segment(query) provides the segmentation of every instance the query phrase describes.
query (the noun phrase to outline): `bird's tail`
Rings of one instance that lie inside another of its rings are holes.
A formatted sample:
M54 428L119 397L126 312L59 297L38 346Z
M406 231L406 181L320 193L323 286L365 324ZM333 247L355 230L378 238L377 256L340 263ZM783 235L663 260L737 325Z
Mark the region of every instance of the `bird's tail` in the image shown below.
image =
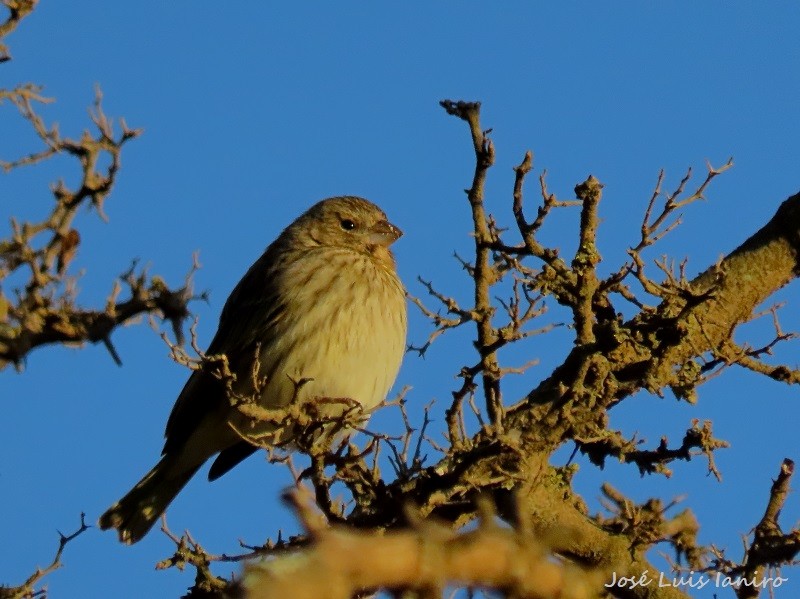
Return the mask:
M134 544L144 537L175 497L197 471L200 465L187 468L180 465L178 456L167 454L122 498L108 509L99 519L99 527L104 530L112 528L117 529L120 541L127 544Z

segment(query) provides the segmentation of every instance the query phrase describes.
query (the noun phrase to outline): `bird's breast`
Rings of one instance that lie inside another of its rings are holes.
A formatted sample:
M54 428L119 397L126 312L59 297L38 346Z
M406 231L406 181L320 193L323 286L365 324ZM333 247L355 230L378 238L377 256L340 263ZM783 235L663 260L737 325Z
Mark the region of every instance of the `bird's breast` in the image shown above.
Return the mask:
M294 400L307 401L315 398L348 399L361 403L366 410L372 409L385 398L395 380L405 350L406 328L406 305L402 286L394 271L366 255L349 252L331 251L287 267L281 287L289 290L282 299L286 309L269 338L262 341L261 372L268 379L261 399L264 405L272 407L286 405ZM306 380L298 392L295 382Z

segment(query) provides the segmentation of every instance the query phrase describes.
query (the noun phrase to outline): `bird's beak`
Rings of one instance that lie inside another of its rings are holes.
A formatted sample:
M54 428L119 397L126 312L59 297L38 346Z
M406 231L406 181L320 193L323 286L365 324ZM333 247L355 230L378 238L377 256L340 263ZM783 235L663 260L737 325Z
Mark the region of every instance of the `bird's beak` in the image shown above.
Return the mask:
M371 228L369 236L371 242L377 245L388 247L403 235L403 232L397 227L386 220L379 221Z

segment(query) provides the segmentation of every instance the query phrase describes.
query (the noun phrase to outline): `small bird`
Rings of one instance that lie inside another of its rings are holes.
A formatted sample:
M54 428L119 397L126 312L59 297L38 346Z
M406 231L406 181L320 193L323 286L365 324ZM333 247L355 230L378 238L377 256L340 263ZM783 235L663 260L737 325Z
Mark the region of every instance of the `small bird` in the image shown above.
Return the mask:
M360 197L344 196L320 201L289 225L255 262L233 290L221 313L218 330L208 349L207 355L225 354L231 372L236 375L235 392L245 394L260 390L258 405L267 408L283 408L294 402L308 402L318 398L344 398L359 403L366 413L384 400L398 373L405 348L407 321L405 294L389 247L403 234L376 205ZM194 370L176 401L166 425L165 442L160 461L130 491L99 518L100 529L117 528L120 541L130 544L140 541L188 481L211 456L218 455L209 470L209 481L220 477L258 449L235 432L244 429L249 421L231 402L223 382L205 369ZM291 423L270 426L268 439L283 443L291 439Z

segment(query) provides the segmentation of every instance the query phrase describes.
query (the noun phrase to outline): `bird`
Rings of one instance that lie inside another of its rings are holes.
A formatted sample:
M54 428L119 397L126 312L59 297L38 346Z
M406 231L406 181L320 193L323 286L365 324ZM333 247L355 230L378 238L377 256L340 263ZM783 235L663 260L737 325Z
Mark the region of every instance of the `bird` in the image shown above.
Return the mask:
M317 202L281 232L253 264L232 291L221 312L218 329L205 355L225 355L231 372L237 376L232 389L239 394L255 393L258 407L281 408L321 398L344 398L361 406L366 414L385 399L397 376L406 347L407 315L405 293L390 246L404 234L377 205L361 197L339 196ZM98 519L101 530L116 529L121 542L132 545L144 537L171 502L206 461L216 456L208 474L209 481L217 479L259 449L237 433L247 426L249 420L232 403L224 382L206 368L195 369L177 398L166 425L164 446L160 460L133 488ZM261 436L275 444L291 441L291 423L269 424Z

